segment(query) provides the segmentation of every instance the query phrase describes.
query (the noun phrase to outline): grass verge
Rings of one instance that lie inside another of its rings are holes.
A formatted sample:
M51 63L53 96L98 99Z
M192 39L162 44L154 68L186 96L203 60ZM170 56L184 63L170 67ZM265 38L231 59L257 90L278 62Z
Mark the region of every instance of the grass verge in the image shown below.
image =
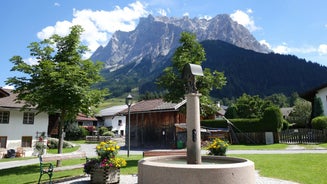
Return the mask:
M326 154L275 154L253 155L245 155L228 155L231 156L235 156L252 160L255 164L255 168L260 171L260 175L262 176L281 179L293 181L303 184L311 184L324 183L327 181L326 168L327 163Z
M228 148L230 150L282 150L287 148L289 146L286 144L272 144L268 145L229 145Z

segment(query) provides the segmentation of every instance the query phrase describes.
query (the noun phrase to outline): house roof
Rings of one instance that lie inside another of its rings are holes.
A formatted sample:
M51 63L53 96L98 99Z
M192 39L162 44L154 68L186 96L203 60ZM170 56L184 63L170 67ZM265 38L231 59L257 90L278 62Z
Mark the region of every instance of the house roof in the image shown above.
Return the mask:
M291 107L283 107L285 108L280 108L280 110L283 116L289 116L289 115L293 110L295 108Z
M127 105L119 105L117 106L113 106L102 110L95 116L101 116L99 117L108 116L114 116L118 114L120 112L126 109L127 107Z
M80 113L76 116L76 120L79 121L96 121L98 120L94 117L90 117L84 114Z
M10 89L0 88L0 107L3 108L19 108L23 107L24 104L23 103L19 103L15 102L16 97L17 99L17 94L15 94L14 95L13 90Z
M327 83L324 84L308 91L298 95L300 96L300 97L308 101L313 102L314 100L314 98L319 90L320 90L327 87Z
M178 103L164 102L163 99L153 99L151 100L144 100L136 103L131 106L130 111L132 113L146 112L153 111L151 112L162 111L175 111L179 108L186 103L186 100L181 101L183 102ZM126 109L121 113L126 113L127 111L127 109Z

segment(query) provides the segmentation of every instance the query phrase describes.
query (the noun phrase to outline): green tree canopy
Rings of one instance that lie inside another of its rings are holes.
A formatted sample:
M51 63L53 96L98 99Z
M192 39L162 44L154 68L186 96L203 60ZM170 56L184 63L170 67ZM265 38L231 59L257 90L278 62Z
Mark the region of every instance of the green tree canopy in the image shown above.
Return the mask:
M60 113L59 136L59 144L58 153L62 153L62 142L63 144L62 133L63 123L75 119L77 114L81 112L87 114L91 113L91 107L99 104L105 94L105 91L95 90L90 87L102 79L99 72L103 65L99 63L94 64L90 59L83 60L82 56L87 50L86 46L81 45L80 40L80 36L83 30L81 26L73 26L69 35L65 36L54 35L40 42L32 42L28 47L30 50L30 55L36 59L37 64L33 65L26 64L20 56L15 56L10 59L14 65L11 71L17 71L25 74L21 77L16 77L8 78L6 83L15 87L14 92L18 94L17 101L24 101L25 105L24 108L35 107L39 112Z
M288 120L289 122L297 127L307 127L310 121L311 111L311 103L300 98L298 98L295 102L295 104L293 110L289 115L287 118L287 122Z
M264 112L267 107L273 106L272 102L270 101L261 99L258 95L252 96L245 94L244 94L238 98L235 103L236 108L237 110L237 114L239 118L260 118L262 117Z
M186 91L185 89L186 81L182 77L183 70L185 65L189 63L194 64L201 65L204 60L206 60L205 56L205 52L202 46L196 40L196 36L193 34L185 32L182 32L180 40L181 46L177 48L173 56L172 61L172 66L165 68L163 75L158 78L156 82L158 86L168 91L166 92L163 97L165 101L178 102L185 98ZM201 112L204 116L212 114L217 108L210 99L210 91L213 89L221 89L226 83L226 79L223 73L216 71L211 72L210 68L205 68L203 72L205 76L197 78L198 84L199 84L198 89L202 95L200 98L201 108Z
M286 96L284 94L280 93L276 94L277 93L273 94L265 98L265 100L269 100L270 101L275 105L281 108L282 107L289 107L289 105L287 101L288 100Z
M321 98L317 97L315 97L314 100L312 110L312 118L318 117L319 116L323 116L324 114L324 112L322 103Z

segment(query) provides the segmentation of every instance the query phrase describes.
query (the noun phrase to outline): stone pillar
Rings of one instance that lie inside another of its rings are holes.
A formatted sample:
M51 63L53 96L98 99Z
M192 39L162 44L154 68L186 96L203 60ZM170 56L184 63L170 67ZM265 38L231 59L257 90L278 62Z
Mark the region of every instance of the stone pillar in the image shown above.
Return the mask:
M201 164L202 160L201 159L201 144L200 113L200 109L199 96L201 96L201 94L197 93L190 93L186 95L187 102L186 106L187 110L186 115L187 135L187 164Z

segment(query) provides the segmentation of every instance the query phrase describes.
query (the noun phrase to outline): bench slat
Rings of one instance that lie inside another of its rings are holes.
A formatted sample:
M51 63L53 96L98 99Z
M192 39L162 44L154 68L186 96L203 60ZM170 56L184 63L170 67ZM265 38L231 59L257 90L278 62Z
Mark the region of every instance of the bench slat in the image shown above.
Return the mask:
M42 161L45 162L60 160L65 160L79 158L86 158L86 153L84 152L73 152L75 153L63 154L58 154L48 155L42 156Z

